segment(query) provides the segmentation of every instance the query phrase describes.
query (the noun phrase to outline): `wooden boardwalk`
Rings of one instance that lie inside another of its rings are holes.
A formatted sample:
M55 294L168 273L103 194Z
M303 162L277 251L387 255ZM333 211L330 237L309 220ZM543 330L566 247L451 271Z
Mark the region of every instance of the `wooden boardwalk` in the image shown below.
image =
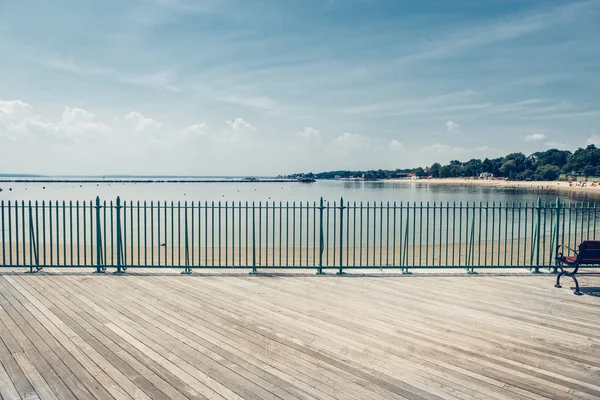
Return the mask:
M28 276L19 271L0 271L0 394L2 399L288 399L583 399L600 398L600 275L581 276L580 281L587 295L576 297L568 288L554 289L552 275L446 275L442 274L324 277L300 274L249 276L245 273L198 273L188 276L166 273L129 274L121 276L50 271Z

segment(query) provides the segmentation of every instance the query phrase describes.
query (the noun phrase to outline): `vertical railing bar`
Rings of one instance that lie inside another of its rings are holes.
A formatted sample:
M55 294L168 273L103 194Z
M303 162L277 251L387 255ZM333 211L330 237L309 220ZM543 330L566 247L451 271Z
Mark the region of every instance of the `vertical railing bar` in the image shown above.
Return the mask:
M426 225L425 229L426 233L425 238L426 245L425 250L425 266L429 266L429 236L430 228L429 230L430 218L430 203L431 202L427 201L426 208Z
M262 201L259 201L258 212L258 238L259 242L258 251L258 261L257 265L262 267L262 213Z
M21 202L21 224L22 228L21 232L22 236L22 247L23 265L27 264L26 243L26 233L25 212L25 203L23 199Z
M76 238L77 252L76 250L77 258L77 265L81 265L80 250L80 217L79 213L80 213L79 205L79 201L77 199L76 204Z
M380 228L379 241L380 245L379 258L379 266L381 266L383 262L382 260L383 242L383 203L381 200L380 205L380 216L379 220Z
M19 248L19 228L18 230L19 223L18 206L18 202L19 201L15 200L15 214L14 219L15 217L15 247L16 261L16 265L20 265ZM12 248L12 240L10 244Z
M9 251L9 261L10 265L13 265L13 249L12 242L13 244L12 237L12 223L11 204L11 200L8 200L7 206L8 210L7 209L8 221L8 229L9 235L8 233L9 239L8 245ZM51 256L51 261L52 259L52 254Z
M339 237L340 235L339 242L339 269L338 273L343 275L343 268L342 270L343 264L343 234L344 230L343 229L344 207L343 196L340 200L340 232Z
M121 260L123 265L127 267L127 201L125 200L122 207L123 211L122 221L123 227L122 237L123 239L123 259ZM118 209L117 212L119 212ZM119 228L120 230L120 225Z
M331 202L327 201L326 223L326 265L329 266L329 243L330 245L329 238L329 234L330 220L329 215L330 207L330 203Z
M459 237L458 246L459 244L458 251L458 260L459 266L462 262L462 220L463 222L462 213L463 209L462 200L459 204L459 230L458 228ZM468 202L467 204L467 219L468 217Z
M150 201L150 225L151 255L151 259L150 263L153 268L154 266L154 247L155 249L154 240L154 208L153 201ZM144 237L145 249L144 253L145 265L148 265L147 258L147 231L146 218L147 208L146 210L147 204L145 200L144 205L144 212L145 224ZM160 252L160 245L158 250Z
M162 244L161 241L161 212L160 214L161 206L161 202L157 200L157 266L160 267L162 262L161 251ZM152 229L152 237L154 231ZM165 245L165 253L166 251L166 243ZM153 260L153 266L154 264L154 258ZM166 207L165 209L165 214L166 212ZM166 227L165 225L165 229L166 231Z
M42 200L42 235L43 249L42 248L43 255L43 265L47 265L46 256L46 213L45 202L46 201ZM86 237L85 233L86 231L85 226L86 222L85 215L85 200L84 203L84 263L86 259ZM2 221L3 233L4 231L4 214L2 214L3 219ZM4 242L4 235L3 240Z
M283 249L282 245L283 231L283 205L281 201L280 200L279 209L279 266L283 266L282 259ZM286 232L286 239L287 237L287 230Z
M366 233L366 266L369 266L369 242L370 236L369 232L370 232L369 228L370 224L370 203L371 202L367 201L366 214L366 229L365 227Z
M350 262L350 203L348 200L346 203L346 237L346 266L349 266Z
M289 202L290 201L286 202L286 267L290 266L289 265Z
M252 205L252 243L253 253L252 260L253 260L252 264L253 268L252 273L256 273L256 242L256 233L255 212L255 203L253 200Z
M337 210L336 201L334 201L333 204L333 228L332 226L333 234L333 243L332 247L333 249L332 262L335 267L336 261L336 243L337 231Z
M296 266L295 260L296 256L296 203L297 202L293 201L292 206L292 266Z
M488 239L489 219L489 203L490 202L486 201L485 216L485 230L484 257L484 265L487 266L488 243ZM481 220L482 216L481 211L481 202L480 205L480 238L481 236L481 228L482 224ZM478 260L478 265L481 265L481 247L480 245L479 252L480 252Z
M177 225L176 223L177 231L177 239L178 249L177 253L178 257L178 261L177 265L179 268L182 264L181 263L181 205L179 200L177 203ZM174 225L173 210L172 211L171 225L172 227L172 243L173 241L173 234L174 236L173 229ZM175 265L173 260L174 252L173 250L172 255L172 265L174 266ZM186 222L187 224L187 220L186 218ZM173 203L172 206L173 208Z
M387 201L386 222L387 220L386 227L386 260L385 265L389 267L389 249L390 229L390 205L389 201Z
M1 224L2 232L1 231L2 238L2 262L3 266L6 266L6 248L5 227L5 204L4 199L0 201ZM9 247L12 246L10 243ZM45 263L45 258L44 260L44 265Z
M63 265L66 266L67 264L67 255L66 224L66 203L63 199L62 206L62 219L63 247Z
M360 266L364 265L363 264L363 244L362 246L363 238L363 203L361 200L360 205L360 237L359 254Z
M302 230L303 214L303 210L302 201L299 201L299 264L301 267L302 263L302 237L303 239ZM295 263L294 266L296 266Z

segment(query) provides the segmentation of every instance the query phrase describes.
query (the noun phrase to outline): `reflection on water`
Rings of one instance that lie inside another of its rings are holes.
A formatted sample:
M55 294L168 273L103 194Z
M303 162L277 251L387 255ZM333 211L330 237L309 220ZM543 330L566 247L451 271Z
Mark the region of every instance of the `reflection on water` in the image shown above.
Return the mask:
M314 183L168 183L16 183L0 182L0 200L90 200L98 196L109 201L119 196L126 200L147 200L216 201L295 202L318 201L321 196L327 201L338 202L343 197L344 201L357 202L375 201L380 202L434 202L438 203L482 202L497 203L514 202L531 203L540 198L542 202L555 202L558 196L563 202L596 202L600 200L600 193L559 191L551 186L546 190L538 190L523 188L484 187L465 184L461 186L437 185L418 182L405 183L381 182L318 181Z

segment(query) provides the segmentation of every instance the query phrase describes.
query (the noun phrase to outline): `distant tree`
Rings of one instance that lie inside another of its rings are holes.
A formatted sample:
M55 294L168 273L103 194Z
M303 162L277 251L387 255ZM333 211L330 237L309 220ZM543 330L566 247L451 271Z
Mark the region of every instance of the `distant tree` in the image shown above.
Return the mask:
M584 149L580 148L571 156L568 162L563 169L564 172L574 172L586 175L594 175L598 173L598 166L600 166L600 150L595 145L591 144Z
M517 162L514 160L506 160L502 165L499 170L499 172L503 175L501 176L507 177L512 179L519 171L518 172Z
M550 181L556 180L560 174L560 167L553 165L544 165L537 168L535 175L535 179L539 180Z
M503 165L510 161L515 162L510 166L511 172L516 173L523 172L527 167L526 163L527 157L522 153L511 153L504 158L504 163Z
M439 178L441 175L441 168L442 168L440 163L434 163L430 168L429 172L431 177L435 178Z
M414 174L419 177L422 177L426 175L425 170L421 167L419 167L414 170Z
M472 159L467 162L463 164L463 170L464 176L471 176L469 177L478 176L482 171L483 173L482 161L479 159Z

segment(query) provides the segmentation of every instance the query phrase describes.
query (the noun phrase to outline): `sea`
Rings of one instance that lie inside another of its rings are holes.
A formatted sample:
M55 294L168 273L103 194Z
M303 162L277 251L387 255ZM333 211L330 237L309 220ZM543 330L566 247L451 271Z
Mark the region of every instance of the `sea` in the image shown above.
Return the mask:
M469 185L439 185L420 182L343 181L321 180L312 183L286 182L261 182L262 177L256 182L241 182L239 177L209 177L205 178L171 177L124 177L105 179L98 177L61 177L42 177L34 183L35 178L27 178L28 182L13 182L16 178L0 179L0 200L49 201L91 201L98 197L102 200L113 201L118 197L125 201L141 201L236 202L257 202L308 203L319 202L322 197L327 202L351 202L416 203L487 203L514 203L531 204L539 199L544 203L554 202L558 199L564 203L585 202L600 203L600 194L583 191L559 191L551 187L544 189L489 187ZM77 182L80 180L94 180L94 182ZM204 182L190 182L201 178ZM64 182L51 182L55 178ZM136 180L153 181L149 182L135 182ZM179 182L166 182L170 180Z

